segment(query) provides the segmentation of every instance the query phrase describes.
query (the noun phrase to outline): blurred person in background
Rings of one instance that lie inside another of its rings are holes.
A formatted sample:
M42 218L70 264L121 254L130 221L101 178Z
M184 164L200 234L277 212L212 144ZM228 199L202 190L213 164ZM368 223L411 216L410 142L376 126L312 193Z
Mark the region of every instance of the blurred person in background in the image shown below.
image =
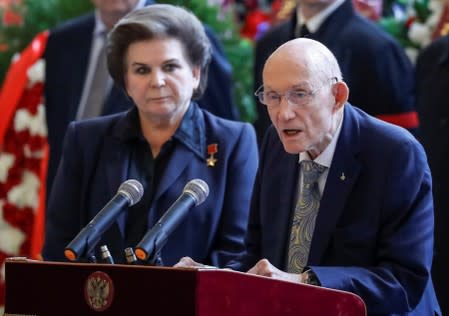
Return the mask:
M427 153L432 174L435 206L435 254L432 272L437 293L444 315L449 314L449 289L447 268L449 264L449 253L447 249L449 242L449 163L449 72L449 34L436 40L421 52L417 60L416 69L416 107L420 117L421 125L419 137Z

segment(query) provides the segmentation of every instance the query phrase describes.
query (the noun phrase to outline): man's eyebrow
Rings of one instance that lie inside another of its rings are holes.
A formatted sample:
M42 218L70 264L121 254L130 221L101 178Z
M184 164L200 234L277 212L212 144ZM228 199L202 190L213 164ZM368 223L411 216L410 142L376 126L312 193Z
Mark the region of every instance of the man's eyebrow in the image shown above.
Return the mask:
M292 86L287 89L288 90L303 89L307 89L311 88L310 84L307 82L302 82L304 83L299 83ZM264 90L268 91L272 91L276 92L277 91L268 86L264 86Z

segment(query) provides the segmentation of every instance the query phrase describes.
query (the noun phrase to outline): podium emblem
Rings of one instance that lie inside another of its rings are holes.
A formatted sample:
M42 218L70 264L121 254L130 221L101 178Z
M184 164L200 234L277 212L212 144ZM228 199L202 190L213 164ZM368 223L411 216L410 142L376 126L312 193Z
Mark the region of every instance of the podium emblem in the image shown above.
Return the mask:
M95 311L99 312L108 309L112 303L114 294L114 286L112 281L110 277L105 273L100 271L96 271L89 275L85 283L84 291L86 303Z

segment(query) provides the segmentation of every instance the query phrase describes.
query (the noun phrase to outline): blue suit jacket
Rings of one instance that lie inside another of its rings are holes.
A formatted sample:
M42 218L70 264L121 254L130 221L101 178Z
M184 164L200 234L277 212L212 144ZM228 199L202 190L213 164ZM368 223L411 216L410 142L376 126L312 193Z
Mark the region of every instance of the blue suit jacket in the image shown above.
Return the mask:
M317 218L308 261L308 265L316 273L323 287L345 290L358 294L364 299L370 315L432 315L439 310L430 276L433 250L433 235L434 229L431 177L423 148L412 135L403 129L373 118L346 103L342 128L323 193ZM266 258L279 269L285 270L288 244L298 181L298 155L286 154L274 128L269 128L261 150L259 170L256 179L246 240L248 253L229 267L246 271L260 259Z
M95 21L94 14L92 13L71 20L52 30L47 43L45 54L46 63L45 78L46 117L48 128L48 139L50 146L50 156L47 180L47 185L49 192L61 157L63 140L68 125L76 116L87 71ZM206 32L212 44L212 59L209 67L208 82L204 95L198 102L201 107L220 117L234 120L238 120L238 113L233 103L231 81L232 69L223 52L219 42L211 30L205 25ZM104 106L102 115L106 115L120 112L132 107L133 103L127 97L124 92L113 86ZM154 1L147 1L148 5Z
M402 119L405 114L415 115L414 107L413 84L414 77L412 65L401 47L385 32L377 25L355 13L350 0L346 0L343 4L326 19L317 31L308 37L324 44L336 57L342 70L343 78L350 88L349 102L359 106L366 112L374 116L386 115L405 126L411 122ZM254 76L255 74L255 90L262 84L262 72L265 61L278 47L286 42L295 38L294 32L297 22L295 13L290 20L275 26L262 36L256 43ZM259 117L255 124L257 134L260 142L270 122L265 106L258 102L257 109ZM410 130L414 130L418 126L410 126Z
M194 103L200 123L197 127L204 138L198 152L178 142L155 192L148 218L148 227L152 227L181 194L186 183L192 179L199 178L207 182L211 191L205 202L191 210L187 217L171 236L162 251L162 258L165 265L173 265L183 256L190 256L198 261L223 266L227 261L243 251L243 241L247 225L251 192L258 163L257 144L253 127L249 124L222 119L200 109ZM128 164L132 149L130 144L120 137L131 123L126 112L114 115L85 121L74 122L69 125L64 147L64 154L57 174L47 210L47 221L46 234L43 256L46 260L64 260L63 249L76 235L103 207L117 192L119 185L128 178ZM123 263L124 253L124 230L127 212L123 212L113 226L107 230L98 246L106 244L115 260ZM215 167L208 167L206 163L208 144L218 144L218 151L215 157L218 161Z

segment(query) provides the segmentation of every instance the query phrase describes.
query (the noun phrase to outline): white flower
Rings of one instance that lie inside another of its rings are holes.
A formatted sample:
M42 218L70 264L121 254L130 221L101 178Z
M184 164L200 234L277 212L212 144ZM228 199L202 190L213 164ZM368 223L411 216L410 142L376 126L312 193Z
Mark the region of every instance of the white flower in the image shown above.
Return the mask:
M408 36L412 42L417 43L420 47L424 47L428 45L431 41L431 36L432 32L429 27L425 24L424 24L417 22L413 22L410 27L409 31L408 32Z
M0 180L1 184L6 182L9 170L12 166L13 165L15 160L15 156L12 154L4 152L0 152Z
M428 18L426 22L433 30L439 21L443 12L444 6L444 5L443 1L439 0L430 0L428 6L432 13L431 14Z
M8 254L17 255L19 254L20 247L24 241L26 236L22 231L12 226L4 220L3 212L3 208L4 202L0 200L0 251L4 252Z
M44 82L45 78L45 62L43 59L39 59L38 61L28 68L27 72L28 78L28 82L27 86L30 87L39 82Z
M15 186L10 189L7 194L7 198L9 203L14 204L18 208L30 207L34 210L37 210L38 205L39 201L38 197L38 193L40 185L40 179L33 173L29 171L24 171L22 175L22 182Z
M17 110L16 114L14 118L14 129L18 132L28 129L31 135L39 135L46 138L47 132L46 122L45 115L45 109L43 104L39 104L36 115L32 115L27 109L23 109Z

